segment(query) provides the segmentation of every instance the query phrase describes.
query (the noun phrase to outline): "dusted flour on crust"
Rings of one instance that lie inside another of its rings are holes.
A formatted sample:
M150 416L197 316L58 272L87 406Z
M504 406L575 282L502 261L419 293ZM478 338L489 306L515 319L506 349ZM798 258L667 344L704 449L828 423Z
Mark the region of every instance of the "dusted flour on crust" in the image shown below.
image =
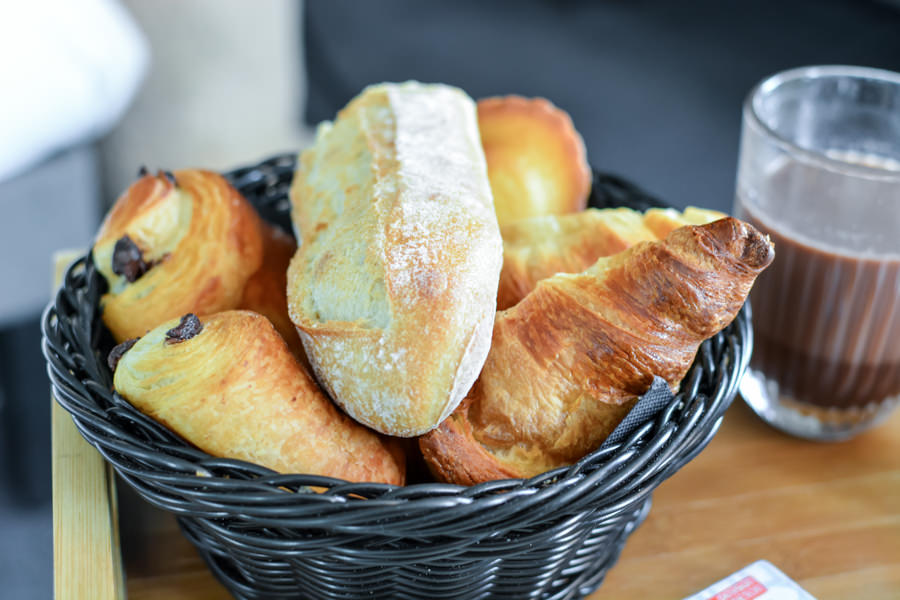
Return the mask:
M502 246L478 132L475 105L461 90L447 86L409 83L370 86L339 113L334 123L320 127L313 147L302 153L291 191L294 224L302 242L289 270L288 292L291 313L319 379L348 414L379 431L393 435L414 436L430 430L453 410L475 381L489 347L502 254Z

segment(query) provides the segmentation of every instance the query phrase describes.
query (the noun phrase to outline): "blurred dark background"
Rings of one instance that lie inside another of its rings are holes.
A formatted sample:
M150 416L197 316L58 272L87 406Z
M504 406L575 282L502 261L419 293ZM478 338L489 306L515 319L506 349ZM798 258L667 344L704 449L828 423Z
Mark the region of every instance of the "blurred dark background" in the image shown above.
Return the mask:
M101 126L85 127L78 135L60 134L13 168L0 163L0 365L0 579L4 597L47 598L51 587L50 452L48 385L40 352L39 313L49 297L50 253L60 247L87 247L103 213L144 163L151 168L205 167L222 170L278 152L298 150L309 142L312 125L329 118L368 83L414 79L458 85L475 98L505 94L546 97L570 113L595 167L623 175L679 207L690 204L726 210L731 209L743 99L755 82L776 71L808 64L854 64L900 71L900 2L855 0L710 1L458 0L447 2L328 0L249 2L237 0L121 0L91 0L88 4L119 19L56 29L40 27L50 13L26 14L26 3L6 17L23 31L21 42L36 44L32 52L0 46L0 81L17 81L19 93L52 89L61 126L85 123L84 113L62 114L73 102L72 92L61 86L71 79L72 69L51 46L60 30L121 44L96 56L133 57L114 66L124 73L120 107L110 109ZM21 156L34 122L47 131L48 108L40 112L7 115L0 123L0 158ZM87 71L86 81L103 81L109 70L98 58ZM111 93L111 79L86 106L96 109ZM1 109L27 109L35 103L20 102ZM115 23L124 23L118 37L108 35ZM16 123L27 125L13 132L2 129ZM69 6L63 1L36 4Z
M368 83L411 79L459 85L473 97L512 94L546 97L569 113L585 142L592 166L624 175L678 206L690 204L729 211L732 205L742 102L752 86L768 74L807 64L854 64L900 71L900 5L895 3L839 0L758 0L751 2L704 0L684 2L562 0L558 1L474 0L434 3L395 0L361 3L348 0L307 3L305 29L308 100L304 115L309 125L330 117Z

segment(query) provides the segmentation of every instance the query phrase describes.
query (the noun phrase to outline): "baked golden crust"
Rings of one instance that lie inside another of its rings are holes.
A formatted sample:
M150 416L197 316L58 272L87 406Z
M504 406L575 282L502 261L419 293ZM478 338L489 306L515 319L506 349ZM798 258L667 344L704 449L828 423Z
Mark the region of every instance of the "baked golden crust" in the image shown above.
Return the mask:
M702 225L728 216L718 211L688 206L681 214L674 208L657 208L649 209L644 215L644 225L652 231L657 238L663 239L674 230L685 225Z
M355 481L372 481L403 485L405 465L379 437L337 410L298 363L268 319L248 311L226 311L205 317L182 339L166 334L180 325L177 318L156 327L124 353L114 371L115 390L140 410L209 454L252 462L282 473L304 473L324 475Z
M498 221L502 225L524 218L552 214L563 214L585 209L591 183L591 175L582 138L575 129L568 114L543 98L525 98L518 96L484 98L478 102L478 122Z
M262 222L263 246L263 259L260 268L248 279L238 308L258 313L269 319L309 374L312 371L300 338L289 316L287 302L287 269L297 247L295 240L278 227Z
M675 228L688 224L701 225L726 216L720 212L689 207L682 214L674 209L652 209L643 214L628 208L621 207L609 209L590 209L569 215L551 215L518 220L501 228L504 246L504 262L498 292L498 310L504 310L513 306L533 290L538 281L558 273L578 273L589 267L599 258L615 254L639 242L665 238Z
M544 280L514 308L498 313L495 323L491 350L481 374L469 397L440 427L419 439L421 448L434 473L442 480L465 484L501 478L532 476L558 466L571 464L599 446L651 384L653 375L663 376L674 389L686 373L701 342L721 330L737 315L757 275L773 260L772 244L750 225L728 217L706 225L681 227L662 241L640 243L612 257L602 258L579 275L560 274Z
M101 299L103 321L118 341L140 336L162 322L187 313L206 314L237 307L246 281L260 266L263 254L260 218L242 196L218 174L199 170L182 170L172 174L147 175L139 179L121 196L104 221L94 243L93 256L96 267L109 283L109 290Z
M432 429L456 407L476 378L488 350L503 252L478 133L474 102L455 87L409 83L373 85L348 104L333 123L320 126L315 145L302 153L291 190L292 215L301 243L288 272L289 310L318 378L336 402L355 419L385 434L410 437Z
M627 208L599 209L590 208L581 212L565 215L551 215L522 219L500 228L503 239L504 259L498 292L498 310L504 310L515 305L531 291L539 281L558 273L578 273L593 264L598 258L615 254L641 241L655 240L656 236L643 225L643 214Z

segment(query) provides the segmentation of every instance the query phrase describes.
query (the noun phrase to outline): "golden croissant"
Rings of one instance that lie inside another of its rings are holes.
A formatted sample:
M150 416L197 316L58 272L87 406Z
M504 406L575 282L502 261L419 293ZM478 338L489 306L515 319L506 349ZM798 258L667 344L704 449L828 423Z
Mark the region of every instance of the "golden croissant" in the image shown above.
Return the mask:
M519 220L501 227L504 257L498 292L498 310L504 310L515 305L531 291L539 281L558 273L580 273L600 258L615 254L639 242L665 238L675 228L689 224L698 225L722 218L724 214L714 211L689 207L682 213L672 209L651 209L643 214L627 207L603 209L590 208L581 212L565 215L549 215Z
M103 320L118 341L140 336L162 322L189 312L205 314L238 307L247 279L260 267L263 254L261 223L252 206L220 175L199 169L143 176L120 197L104 221L94 243L93 256L96 267L110 285L101 300Z
M380 437L340 412L302 369L268 319L249 311L227 311L201 318L191 314L160 325L135 342L130 340L116 347L110 355L115 390L140 410L209 454L252 462L282 473L303 473L323 475L354 481L371 481L403 485L406 465Z
M657 238L662 239L674 230L685 225L702 225L722 218L727 215L717 211L689 206L680 214L675 208L654 208L647 210L644 216L644 225L653 232Z
M653 232L644 226L641 213L627 208L593 209L566 215L550 215L518 220L501 228L504 258L498 292L498 310L504 310L513 306L533 290L537 282L558 273L579 273L594 263L598 258L615 254L639 242L657 239Z
M599 259L592 267L577 275L560 274L544 280L516 306L496 316L491 349L478 381L458 409L435 430L420 438L420 447L432 471L440 480L469 485L493 479L527 477L574 462L600 446L658 374L675 389L691 365L700 343L729 324L742 306L757 275L774 259L773 245L752 226L730 217L702 226L686 226L673 231L664 241L642 242L615 256Z

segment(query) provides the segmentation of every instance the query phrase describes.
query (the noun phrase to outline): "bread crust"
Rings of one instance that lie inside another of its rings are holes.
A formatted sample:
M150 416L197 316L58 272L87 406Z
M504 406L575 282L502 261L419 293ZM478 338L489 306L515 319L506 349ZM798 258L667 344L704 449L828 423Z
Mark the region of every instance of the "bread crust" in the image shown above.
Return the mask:
M335 123L320 126L315 144L301 154L291 191L293 221L301 243L288 272L289 310L318 378L338 404L355 419L385 434L408 437L431 430L458 405L476 378L489 347L502 254L501 241L479 138L474 103L458 88L409 82L368 87L339 113Z
M313 373L296 329L290 319L287 304L287 269L297 247L296 240L276 226L262 222L263 258L261 266L246 282L238 308L255 312L269 319L308 373Z
M341 413L303 370L269 320L251 311L227 311L200 318L200 331L181 341L168 339L166 333L180 324L178 318L156 327L124 353L114 372L115 390L137 408L209 454L253 462L282 473L303 473L323 475L354 481L371 481L403 485L406 463L381 438Z
M118 341L141 336L160 323L187 313L206 314L237 307L246 281L261 266L263 251L261 222L251 205L219 174L200 170L183 170L170 174L147 175L140 178L119 198L100 228L93 247L94 264L109 284L109 290L101 299L103 321ZM126 235L145 264L146 271L133 281L114 271L115 247Z
M770 242L751 226L731 217L705 225L681 227L662 241L640 243L612 257L601 258L591 267L578 275L560 274L544 280L514 308L498 313L495 323L491 350L481 374L469 397L440 427L419 439L421 450L437 476L445 481L466 484L508 477L529 477L559 466L571 464L599 446L651 384L654 374L663 377L674 390L691 365L700 343L729 324L743 304L757 275L769 264L775 255Z
M512 95L481 99L478 103L478 115L480 134L486 157L497 217L502 226L518 219L551 214L563 214L580 211L585 208L591 184L591 176L583 140L576 130L569 115L546 99Z

